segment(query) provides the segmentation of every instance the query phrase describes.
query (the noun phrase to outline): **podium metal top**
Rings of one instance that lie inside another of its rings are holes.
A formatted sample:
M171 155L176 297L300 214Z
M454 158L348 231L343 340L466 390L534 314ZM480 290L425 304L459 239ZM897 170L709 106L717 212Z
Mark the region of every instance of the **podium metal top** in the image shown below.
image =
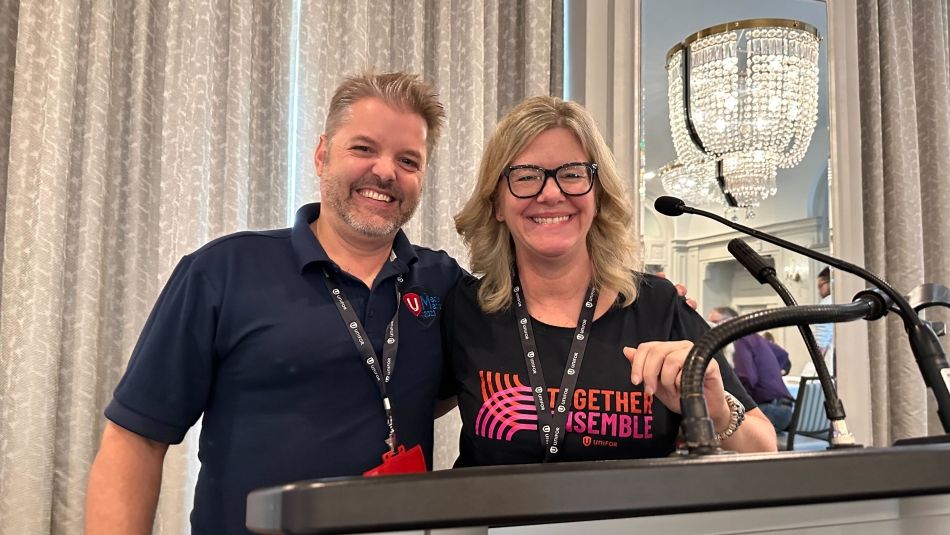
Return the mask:
M848 449L812 453L730 454L716 456L483 467L374 478L346 477L301 482L251 492L247 504L247 528L259 533L322 533L445 528L467 526L504 526L548 522L558 522L858 500L950 493L950 443L892 448Z

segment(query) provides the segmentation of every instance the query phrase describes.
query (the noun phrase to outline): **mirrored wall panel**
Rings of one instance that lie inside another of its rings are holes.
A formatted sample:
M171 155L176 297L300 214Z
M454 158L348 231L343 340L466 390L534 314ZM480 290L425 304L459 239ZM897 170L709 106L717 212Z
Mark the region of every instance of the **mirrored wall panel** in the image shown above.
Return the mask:
M826 7L824 2L809 0L641 0L641 128L640 193L644 207L640 228L647 271L664 271L670 279L685 284L706 319L716 307L728 306L742 313L783 305L771 288L760 285L726 250L727 242L742 235L712 221L688 215L670 219L652 209L656 197L674 195L694 205L818 251L829 252L829 201L830 165ZM830 283L818 284L823 265L753 238L747 240L754 250L773 261L778 275L800 304L815 304L829 299ZM775 341L790 353L792 375L810 374L810 359L796 328L772 331ZM819 344L832 341L819 330ZM834 349L829 350L826 361L833 361Z

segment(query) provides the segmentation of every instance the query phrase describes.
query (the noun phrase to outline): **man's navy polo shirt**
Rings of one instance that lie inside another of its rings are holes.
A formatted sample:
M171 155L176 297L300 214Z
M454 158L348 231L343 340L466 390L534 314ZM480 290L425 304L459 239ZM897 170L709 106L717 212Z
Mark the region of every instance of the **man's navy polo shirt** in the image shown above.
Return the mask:
M246 497L253 489L313 478L359 474L379 464L388 432L377 384L360 357L323 280L322 266L330 266L365 328L379 356L386 328L396 309L395 275L405 274L404 303L399 308L399 347L389 388L399 441L409 446L420 443L431 467L434 404L439 394L442 366L439 316L442 300L463 273L446 253L413 246L400 230L394 242L394 259L384 265L371 290L358 280L338 270L308 227L319 216L319 203L302 206L292 229L238 233L215 240L181 260L159 298L141 334L126 372L104 414L114 423L143 436L164 443L179 443L192 425L203 416L199 447L200 470L191 520L194 533L243 533Z

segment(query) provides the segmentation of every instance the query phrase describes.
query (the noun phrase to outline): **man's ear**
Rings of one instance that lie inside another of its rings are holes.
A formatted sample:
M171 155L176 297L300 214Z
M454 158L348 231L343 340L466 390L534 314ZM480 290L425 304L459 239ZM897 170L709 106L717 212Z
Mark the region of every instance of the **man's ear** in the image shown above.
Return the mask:
M329 142L325 134L320 134L319 142L314 154L314 160L317 176L323 176L323 168L328 158Z

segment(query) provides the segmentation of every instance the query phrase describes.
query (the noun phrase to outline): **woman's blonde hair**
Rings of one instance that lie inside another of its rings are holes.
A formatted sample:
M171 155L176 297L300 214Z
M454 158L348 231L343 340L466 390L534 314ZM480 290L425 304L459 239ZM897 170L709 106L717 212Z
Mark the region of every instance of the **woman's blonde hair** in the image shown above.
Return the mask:
M456 228L470 252L472 272L483 276L478 294L479 304L484 312L491 313L507 309L511 304L512 272L514 261L514 246L507 225L494 217L497 206L496 192L504 170L541 132L561 126L573 132L591 161L598 166L593 191L595 198L595 215L586 241L593 268L593 283L600 291L608 288L619 291L619 306L627 306L636 299L638 281L635 273L639 271L638 243L632 238L633 211L614 159L589 112L578 104L548 96L537 96L525 100L512 109L498 124L483 153L474 191L459 214L455 218Z

